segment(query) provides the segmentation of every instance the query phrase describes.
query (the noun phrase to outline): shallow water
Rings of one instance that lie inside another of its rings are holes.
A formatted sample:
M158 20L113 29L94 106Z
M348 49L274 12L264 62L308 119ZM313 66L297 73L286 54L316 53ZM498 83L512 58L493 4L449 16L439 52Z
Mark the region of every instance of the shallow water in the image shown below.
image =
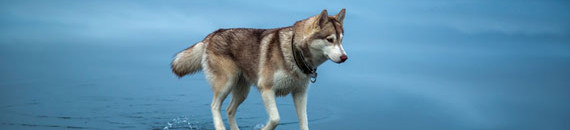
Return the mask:
M153 54L140 54L136 52L123 53L113 52L114 49L121 50L115 47L111 48L73 47L54 47L46 46L41 50L19 50L18 45L4 46L3 52L10 53L2 57L17 59L12 62L3 62L2 65L5 73L2 84L2 100L0 110L2 114L1 122L2 128L8 128L20 129L24 128L47 129L59 129L63 128L80 129L118 129L122 128L141 129L213 129L209 106L211 98L211 92L202 74L198 74L180 79L176 78L169 70L169 61L172 54L165 53L161 59L151 59ZM257 129L265 123L266 119L263 105L256 90L253 89L248 100L241 106L238 112L238 119L242 129ZM296 116L290 97L280 98L278 103L283 119L280 128L297 128ZM319 111L311 112L311 122L319 122L329 119L332 111L324 106L314 106ZM43 66L37 66L38 62L54 67L62 67L48 69ZM164 60L156 65L144 62ZM6 68L20 68L19 71L11 71ZM134 57L130 54L138 54L140 58ZM153 49L149 46L148 51ZM55 62L47 59L57 60Z
M335 8L347 7L344 47L350 57L346 63L338 64L327 62L319 67L318 81L310 86L308 101L309 126L313 129L427 129L450 130L492 129L518 130L527 129L570 130L570 81L570 60L569 15L559 12L568 12L569 8L555 1L550 1L539 4L519 2L515 4L506 2L462 2L424 3L383 1L376 4L357 2L333 4ZM143 2L72 2L68 1L46 2L2 2L0 6L0 69L0 129L200 129L213 129L210 112L211 90L201 73L179 79L170 71L169 64L175 53L198 41L210 32L220 27L253 27L266 28L283 26L320 11L307 8L322 8L321 3L309 3L294 10L288 7L295 3L278 4L250 2L243 3L173 2L169 3ZM259 94L256 89L252 89L247 100L238 108L237 121L241 129L259 129L268 120ZM298 123L291 96L277 98L281 121L278 130L298 129ZM520 12L522 8L541 11ZM284 17L266 19L277 15Z
M570 74L565 66L570 66L570 61L551 56L537 55L513 56L449 55L445 54L413 55L383 54L379 56L370 56L365 53L370 50L361 50L361 53L353 52L348 63L338 65L330 62L326 63L319 69L320 75L318 82L310 86L308 111L311 128L318 129L376 129L384 128L421 129L425 128L442 129L479 129L544 128L543 124L551 124L555 129L567 127L564 122L568 121L568 78ZM1 63L3 72L1 85L0 126L4 129L59 129L63 128L78 129L212 129L212 125L209 104L211 97L211 91L202 74L177 79L169 70L169 62L176 49L167 51L151 45L134 47L108 47L64 45L59 46L39 45L32 49L27 46L7 44L2 47L2 58L11 61ZM248 98L238 109L238 123L242 129L255 129L261 127L267 119L260 97L256 89L252 89ZM278 98L278 105L282 120L279 129L298 129L298 124L292 101L289 97Z

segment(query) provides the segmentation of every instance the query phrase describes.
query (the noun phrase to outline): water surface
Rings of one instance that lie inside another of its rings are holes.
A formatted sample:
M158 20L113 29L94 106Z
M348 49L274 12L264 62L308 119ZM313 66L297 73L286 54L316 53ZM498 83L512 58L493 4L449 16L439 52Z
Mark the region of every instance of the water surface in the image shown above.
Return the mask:
M346 7L344 47L350 57L344 65L327 62L320 67L318 82L310 85L308 104L310 129L463 129L546 129L559 130L570 129L570 93L570 20L568 2L561 1L511 2L480 1L474 2L459 1L411 2L390 1L378 2L357 1L348 3L331 2L322 7L322 2L297 3L289 2L278 4L252 1L242 2L185 2L93 1L87 2L65 1L38 1L34 2L2 1L0 13L0 84L0 129L213 129L210 112L211 91L202 73L178 79L170 70L169 64L175 53L191 45L218 28L239 27L269 28L287 26L298 20L319 13L322 8L328 8L331 15ZM238 123L242 129L258 129L268 120L257 89L251 89L249 97L237 110ZM276 129L298 129L298 123L291 96L277 98L282 122Z

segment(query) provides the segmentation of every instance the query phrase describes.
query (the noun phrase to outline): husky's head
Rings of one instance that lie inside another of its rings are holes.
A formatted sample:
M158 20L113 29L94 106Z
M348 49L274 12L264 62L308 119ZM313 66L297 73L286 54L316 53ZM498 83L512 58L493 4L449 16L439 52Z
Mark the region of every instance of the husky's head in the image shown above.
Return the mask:
M348 57L342 46L343 32L343 22L345 15L345 9L342 9L337 15L333 16L329 16L327 10L325 9L318 15L312 17L304 21L301 28L303 28L302 32L296 31L299 33L303 33L303 40L306 45L303 45L310 49L310 53L312 57L314 63L320 64L328 59L336 63L342 63L346 61Z

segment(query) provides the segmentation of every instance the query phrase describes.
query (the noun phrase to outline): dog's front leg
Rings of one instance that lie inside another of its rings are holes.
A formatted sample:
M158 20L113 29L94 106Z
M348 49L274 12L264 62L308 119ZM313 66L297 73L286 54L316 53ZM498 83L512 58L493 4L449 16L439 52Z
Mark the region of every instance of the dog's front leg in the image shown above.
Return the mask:
M308 130L308 120L306 112L307 96L307 90L306 88L301 90L293 92L292 95L298 118L299 122L300 130Z
M261 130L271 130L275 129L278 124L280 120L280 118L276 104L275 99L275 93L272 89L264 88L263 90L262 88L261 95L263 100L267 113L269 116L269 120L267 123Z

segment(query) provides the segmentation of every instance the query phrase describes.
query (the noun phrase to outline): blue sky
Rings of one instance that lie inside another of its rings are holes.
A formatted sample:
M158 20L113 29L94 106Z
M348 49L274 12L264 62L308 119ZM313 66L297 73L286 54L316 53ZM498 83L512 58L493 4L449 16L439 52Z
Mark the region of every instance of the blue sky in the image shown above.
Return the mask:
M564 13L567 9L568 3L563 1L525 1L521 2L507 1L396 1L356 1L352 2L332 1L328 2L322 1L309 2L299 1L276 2L254 1L233 2L223 1L199 2L171 1L167 2L151 1L140 2L126 1L58 1L46 2L4 1L2 5L2 25L14 31L26 31L28 35L39 37L48 37L57 38L49 35L68 36L72 35L88 38L117 38L144 33L166 33L172 37L180 35L202 36L218 28L244 27L265 28L270 28L290 25L294 21L313 15L325 8L329 9L331 13L335 13L342 8L347 8L350 20L346 25L353 34L363 35L356 29L365 28L374 29L380 32L385 32L389 31L399 39L408 36L399 32L410 32L434 29L439 29L438 33L458 33L464 35L478 35L491 34L511 36L563 36L568 34L568 13ZM18 33L7 34L4 31L4 35L14 39Z
M86 95L113 96L122 95L141 96L130 92L151 92L137 89L134 84L154 90L153 85L186 91L198 91L195 96L209 92L207 85L200 81L200 89L186 86L204 79L200 75L178 80L169 72L168 64L175 53L193 44L218 28L248 27L253 28L272 28L290 26L296 21L318 14L323 9L328 9L329 15L335 15L341 8L346 8L344 47L350 58L345 64L326 63L319 68L319 81L311 88L309 111L315 113L313 117L322 117L315 108L328 107L337 116L310 124L312 128L367 129L371 128L406 129L568 129L570 118L570 93L570 12L570 2L550 0L522 1L495 1L491 0L469 1L449 1L445 0L425 1L414 0L408 1L389 0L385 1L1 1L0 7L0 58L4 60L0 65L0 83L3 96L1 105L20 104L41 96L28 87L55 93L70 91L78 97ZM77 90L63 87L49 88L55 86L71 86L85 83L100 84L94 89ZM251 99L252 104L259 103L259 97L253 94ZM55 113L56 109L47 106L43 110ZM208 104L209 95L204 95L202 103ZM9 108L1 108L1 113L7 113ZM42 82L47 82L53 86L44 86ZM159 90L164 93L176 93L165 90ZM120 83L121 87L114 85L108 83ZM8 114L5 119L14 118Z

